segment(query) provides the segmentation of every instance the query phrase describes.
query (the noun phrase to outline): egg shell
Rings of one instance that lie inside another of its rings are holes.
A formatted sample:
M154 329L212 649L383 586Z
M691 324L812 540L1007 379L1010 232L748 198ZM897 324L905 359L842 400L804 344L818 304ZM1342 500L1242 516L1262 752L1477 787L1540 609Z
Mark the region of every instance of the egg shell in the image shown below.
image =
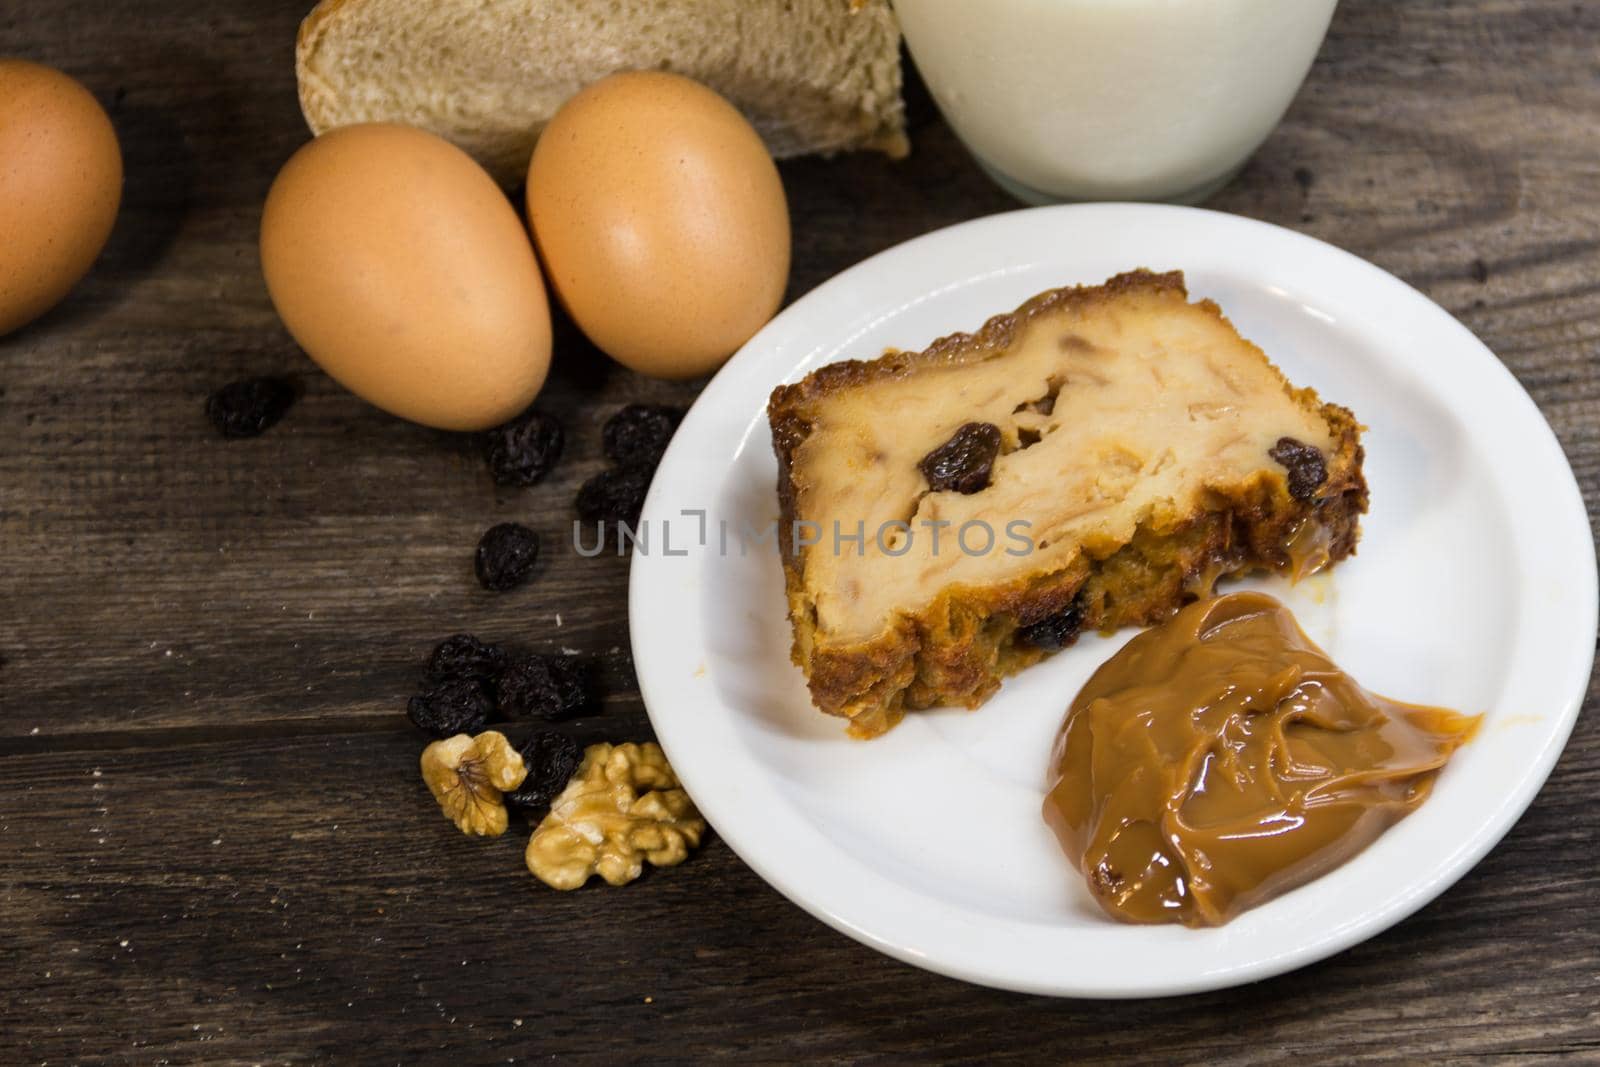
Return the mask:
M360 124L329 131L300 149L281 170L268 195L261 226L261 261L269 294L282 320L301 347L334 379L375 406L415 422L450 430L480 430L503 423L528 407L546 379L552 347L548 302L532 245L513 206L493 180L464 152L433 134L397 124Z
M526 194L530 223L552 287L579 327L601 350L637 372L664 378L691 378L714 370L771 318L782 300L790 267L790 222L781 178L758 134L731 104L696 81L663 72L630 72L609 76L572 97L556 114L541 135L531 159Z
M115 131L105 111L83 85L55 69L18 59L0 59L0 337L20 327L56 305L90 269L113 229L122 194L123 163Z

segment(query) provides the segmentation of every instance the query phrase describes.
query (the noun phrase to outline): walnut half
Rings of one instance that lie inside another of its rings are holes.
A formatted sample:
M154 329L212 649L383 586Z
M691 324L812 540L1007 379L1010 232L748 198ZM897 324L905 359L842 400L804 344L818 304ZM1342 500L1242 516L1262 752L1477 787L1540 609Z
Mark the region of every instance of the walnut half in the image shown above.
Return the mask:
M420 763L423 778L443 811L463 833L497 837L507 829L508 815L501 795L518 787L526 777L527 769L520 754L500 732L488 731L474 737L464 734L433 742L423 752Z
M641 876L644 859L659 867L680 864L702 837L707 827L675 776L660 747L654 743L614 745L603 743L589 746L577 772L536 829L526 850L528 870L547 884L561 891L579 888L596 872L611 885L622 885Z

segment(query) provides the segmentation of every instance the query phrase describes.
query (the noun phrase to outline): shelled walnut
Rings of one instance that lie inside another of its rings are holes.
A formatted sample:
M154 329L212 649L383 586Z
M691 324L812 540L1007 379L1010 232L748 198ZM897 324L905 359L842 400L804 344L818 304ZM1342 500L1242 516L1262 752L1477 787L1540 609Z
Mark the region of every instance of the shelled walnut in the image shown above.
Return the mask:
M577 889L596 873L611 885L622 885L641 876L644 859L659 867L680 864L703 837L706 825L677 779L659 746L653 743L612 745L603 743L589 746L575 776L551 804L551 810L532 835L525 855L529 870L547 884L559 890Z
M500 732L488 731L473 737L462 733L431 743L423 752L420 762L423 778L443 811L463 833L497 837L507 829L508 815L501 795L520 786L528 773L520 754Z

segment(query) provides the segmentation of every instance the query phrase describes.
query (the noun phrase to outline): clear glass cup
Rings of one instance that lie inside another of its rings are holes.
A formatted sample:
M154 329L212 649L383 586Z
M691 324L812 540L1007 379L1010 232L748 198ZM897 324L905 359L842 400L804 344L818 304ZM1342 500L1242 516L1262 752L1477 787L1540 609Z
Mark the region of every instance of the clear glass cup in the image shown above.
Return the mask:
M912 56L945 118L991 178L1020 199L1035 204L1072 200L1155 200L1192 203L1205 199L1231 180L1281 119L1302 83L1326 33L1337 0L892 0Z

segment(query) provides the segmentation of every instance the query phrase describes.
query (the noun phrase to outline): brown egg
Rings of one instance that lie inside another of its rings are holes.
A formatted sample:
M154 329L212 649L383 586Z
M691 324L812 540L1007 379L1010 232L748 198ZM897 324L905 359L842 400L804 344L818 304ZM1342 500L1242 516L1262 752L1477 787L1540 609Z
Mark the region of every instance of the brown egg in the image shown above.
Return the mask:
M280 171L268 195L261 226L261 259L267 287L278 313L299 344L335 380L378 407L418 423L451 430L479 430L502 423L524 410L541 388L550 365L551 335L547 298L530 240L509 199L467 154L433 134L397 124L363 124L331 130L299 150Z
M104 110L81 84L59 71L19 59L0 59L0 337L50 310L88 272L112 231L120 202L123 179L122 161L116 134Z
M791 262L788 208L778 171L758 135L738 111L710 89L681 76L656 72L631 72L607 77L574 96L557 112L539 139L530 164L526 195L530 222L552 287L579 327L601 349L635 371L664 378L691 378L715 369L772 317L782 299Z

